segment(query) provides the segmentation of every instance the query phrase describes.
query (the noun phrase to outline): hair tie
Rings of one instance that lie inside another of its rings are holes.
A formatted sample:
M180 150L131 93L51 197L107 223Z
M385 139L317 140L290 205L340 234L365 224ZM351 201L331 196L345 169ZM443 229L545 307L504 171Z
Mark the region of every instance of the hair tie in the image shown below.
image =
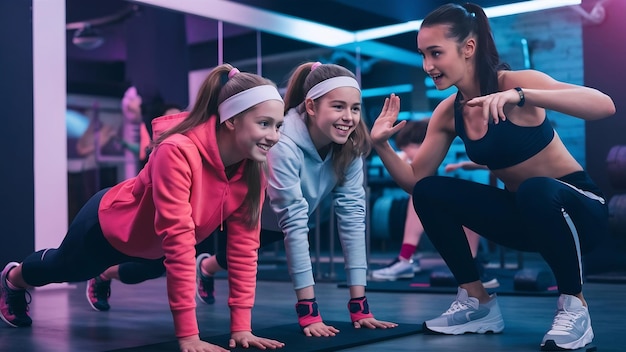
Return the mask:
M319 62L315 62L311 67L311 71L315 70L317 68L322 65L322 63L318 61Z
M236 68L232 68L229 72L228 77L230 79L237 74L241 72Z

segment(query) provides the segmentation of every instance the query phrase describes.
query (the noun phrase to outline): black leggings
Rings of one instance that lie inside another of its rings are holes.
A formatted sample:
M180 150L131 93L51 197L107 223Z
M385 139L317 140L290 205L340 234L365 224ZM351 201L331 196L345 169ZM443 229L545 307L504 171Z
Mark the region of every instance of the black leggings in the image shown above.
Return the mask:
M560 293L577 294L581 292L583 279L582 256L598 246L600 242L608 236L608 207L601 192L585 172L580 171L557 179L542 177L534 177L523 182L515 193L494 187L456 178L437 176L426 177L415 185L413 192L413 204L428 236L460 284L476 281L480 277L472 261L471 252L462 227L466 226L486 238L501 245L523 251L540 253L554 273Z
M98 218L98 209L101 198L108 189L104 189L98 192L88 200L78 213L70 225L67 234L59 247L55 249L47 249L38 251L25 258L22 264L22 272L24 280L31 286L41 286L51 283L73 282L84 281L94 277L101 273L110 266L124 262L146 262L146 259L129 256L122 253L113 248L105 238L101 229Z
M165 271L165 267L161 258L157 260L137 262L126 262L119 265L119 275L120 281L126 284L135 284L162 276ZM226 231L218 231L213 234L218 236L218 242L217 249L215 253L216 259L218 263L223 269L227 269L226 247L227 241ZM261 247L282 240L284 235L280 232L261 230ZM196 254L198 255L209 251L209 240L213 240L211 236L196 246Z

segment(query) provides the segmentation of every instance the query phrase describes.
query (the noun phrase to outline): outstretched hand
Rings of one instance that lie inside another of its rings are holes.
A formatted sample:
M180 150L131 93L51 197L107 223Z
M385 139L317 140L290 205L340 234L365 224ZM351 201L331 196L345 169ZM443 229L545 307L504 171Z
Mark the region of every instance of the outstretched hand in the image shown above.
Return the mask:
M219 346L208 343L199 339L198 335L191 336L178 339L181 352L227 352L229 351Z
M394 328L398 326L398 324L396 323L384 321L380 321L376 319L373 317L369 318L364 318L357 321L353 322L353 326L356 328L360 328L363 327L371 329L377 329L377 328L381 329Z
M256 336L248 331L238 331L231 334L231 338L229 342L229 347L234 348L238 346L242 346L244 348L248 348L252 346L262 350L269 349L275 349L284 347L285 344L279 341L274 340Z
M374 144L378 144L386 142L389 138L402 128L406 123L406 121L402 121L396 124L400 107L400 101L399 97L391 93L390 97L386 98L381 112L375 121L370 132L371 138Z
M506 120L506 113L510 112L520 101L519 95L515 89L509 89L509 90L498 92L484 96L476 97L466 102L466 105L471 107L480 106L483 108L483 115L484 123L488 124L491 118L495 124L498 124L500 120Z
M332 326L326 324L322 322L318 322L309 325L304 328L303 327L303 331L306 336L323 337L335 336L339 331L339 330Z

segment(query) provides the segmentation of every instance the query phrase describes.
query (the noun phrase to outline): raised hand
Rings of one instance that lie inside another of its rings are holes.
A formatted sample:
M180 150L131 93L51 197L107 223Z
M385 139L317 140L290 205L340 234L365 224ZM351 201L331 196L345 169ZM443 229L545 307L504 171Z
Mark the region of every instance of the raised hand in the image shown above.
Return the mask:
M405 125L407 121L402 121L396 124L400 107L400 101L399 97L391 93L390 97L386 98L381 112L375 121L370 132L371 138L374 144L378 144L386 142L388 139Z

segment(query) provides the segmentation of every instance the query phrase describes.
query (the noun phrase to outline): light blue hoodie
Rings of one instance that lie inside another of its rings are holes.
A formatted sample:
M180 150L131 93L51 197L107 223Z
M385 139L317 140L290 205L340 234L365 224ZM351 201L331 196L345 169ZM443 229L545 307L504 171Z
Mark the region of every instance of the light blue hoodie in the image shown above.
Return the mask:
M295 109L290 109L285 117L279 142L269 150L268 157L270 173L268 191L271 207L276 214L280 228L285 235L285 245L289 269L295 290L314 285L308 238L309 229L308 224L309 218L327 195L331 194L335 211L338 233L344 254L347 285L366 285L366 268L365 214L366 208L362 158L357 158L349 164L344 184L339 186L333 167L332 151L328 153L325 159L321 158L312 141L304 120L305 116L298 113Z

